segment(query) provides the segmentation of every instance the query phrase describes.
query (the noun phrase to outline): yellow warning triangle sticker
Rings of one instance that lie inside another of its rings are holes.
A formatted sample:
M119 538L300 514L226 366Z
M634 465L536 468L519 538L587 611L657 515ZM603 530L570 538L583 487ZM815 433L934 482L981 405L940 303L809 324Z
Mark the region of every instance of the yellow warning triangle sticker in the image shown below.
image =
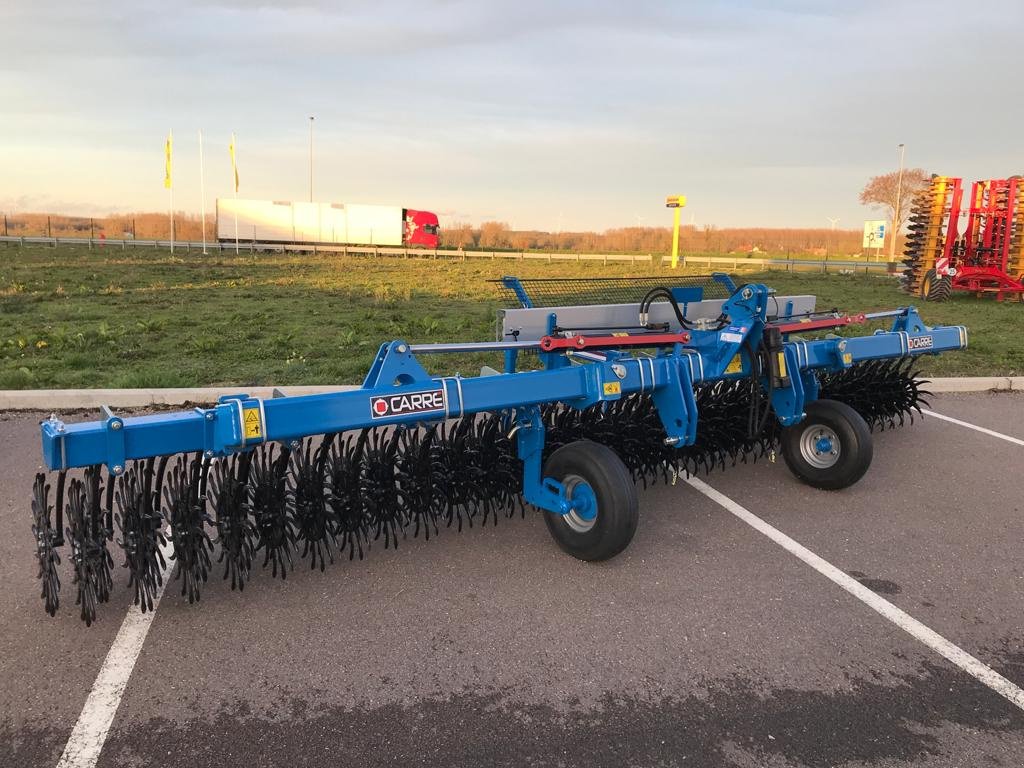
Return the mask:
M259 421L258 411L255 409L247 409L245 412L245 421L247 424L252 423L258 423Z

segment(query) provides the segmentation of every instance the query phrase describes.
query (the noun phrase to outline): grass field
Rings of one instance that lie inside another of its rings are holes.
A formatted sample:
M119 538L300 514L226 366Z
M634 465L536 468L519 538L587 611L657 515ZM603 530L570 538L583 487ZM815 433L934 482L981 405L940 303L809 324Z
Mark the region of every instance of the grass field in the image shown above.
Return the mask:
M0 389L75 387L159 387L227 384L238 385L359 383L381 342L401 337L411 342L486 340L494 338L494 313L502 299L489 280L510 272L524 276L623 276L670 272L650 265L425 260L296 255L171 255L165 250L123 252L105 249L0 246ZM946 304L922 306L927 323L966 324L972 333L969 350L921 360L926 375L1017 375L1024 372L1024 306L958 296ZM781 292L818 294L818 307L863 310L890 308L907 302L890 277L771 273L760 278ZM494 356L429 358L429 369L473 374L481 363L497 364Z

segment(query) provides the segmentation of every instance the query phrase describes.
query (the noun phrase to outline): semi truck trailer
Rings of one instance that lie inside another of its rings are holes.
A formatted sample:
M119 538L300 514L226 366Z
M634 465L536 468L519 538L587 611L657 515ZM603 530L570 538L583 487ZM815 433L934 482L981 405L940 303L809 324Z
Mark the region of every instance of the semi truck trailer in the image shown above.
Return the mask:
M223 242L235 241L273 243L376 245L436 248L438 244L438 219L435 213L396 206L349 203L326 203L220 198L217 202L217 238Z

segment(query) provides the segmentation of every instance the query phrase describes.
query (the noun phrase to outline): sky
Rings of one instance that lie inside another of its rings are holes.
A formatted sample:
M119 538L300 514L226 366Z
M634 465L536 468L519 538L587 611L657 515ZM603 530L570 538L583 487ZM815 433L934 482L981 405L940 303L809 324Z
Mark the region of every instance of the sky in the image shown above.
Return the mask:
M203 130L206 208L232 193L228 140L236 132L241 197L302 201L309 197L310 115L313 120L313 183L315 200L393 204L438 212L442 222L500 220L516 228L561 231L670 224L665 195L686 194L683 222L720 226L828 227L827 217L839 217L839 228L857 228L875 214L857 201L868 177L897 168L899 143L906 143L906 165L974 180L1023 173L1024 97L1020 76L1024 2L726 0L698 2L490 0L204 2L2 0L0 15L0 212L47 211L87 215L168 208L162 148L169 129L174 131L174 208L195 213L202 209L198 132Z

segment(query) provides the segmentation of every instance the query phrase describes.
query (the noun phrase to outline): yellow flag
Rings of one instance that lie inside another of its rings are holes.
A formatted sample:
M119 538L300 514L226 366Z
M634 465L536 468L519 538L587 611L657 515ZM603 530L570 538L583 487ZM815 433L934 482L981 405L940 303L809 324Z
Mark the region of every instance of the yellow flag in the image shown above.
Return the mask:
M168 137L165 143L165 179L164 184L165 188L170 189L172 188L172 135L170 131Z
M235 136L233 133L229 145L229 152L231 160L234 180L234 190L237 195L239 188L239 178L236 161Z

